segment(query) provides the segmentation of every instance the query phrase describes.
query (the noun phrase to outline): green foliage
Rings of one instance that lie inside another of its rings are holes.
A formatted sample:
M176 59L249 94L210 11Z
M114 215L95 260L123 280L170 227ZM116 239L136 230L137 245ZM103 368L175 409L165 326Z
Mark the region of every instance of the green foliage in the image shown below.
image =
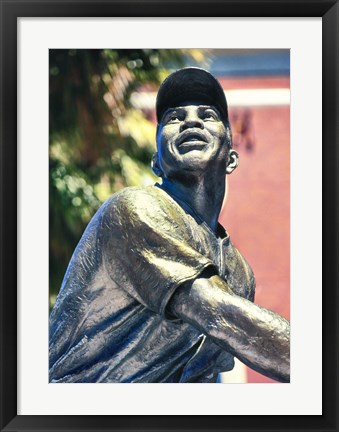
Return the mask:
M50 181L49 186L50 208L50 286L51 304L53 304L71 255L87 224L102 202L108 198L111 194L125 186L150 184L156 180L150 169L150 159L155 147L155 125L152 119L152 113L142 112L133 107L130 100L131 93L143 86L155 89L167 73L169 68L185 66L188 58L200 60L198 51L178 50L129 49L125 50L64 50L52 49L49 56L50 86L49 100L50 152Z

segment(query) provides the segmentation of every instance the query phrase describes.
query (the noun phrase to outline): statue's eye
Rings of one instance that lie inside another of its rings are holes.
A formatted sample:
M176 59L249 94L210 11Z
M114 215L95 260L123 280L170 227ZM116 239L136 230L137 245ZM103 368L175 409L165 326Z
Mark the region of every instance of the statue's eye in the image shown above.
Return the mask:
M218 121L219 120L219 116L215 111L211 109L208 109L204 111L203 116L202 116L204 120L214 120Z
M167 116L166 123L177 123L175 122L180 121L179 114L175 112L174 112L172 113L171 113Z

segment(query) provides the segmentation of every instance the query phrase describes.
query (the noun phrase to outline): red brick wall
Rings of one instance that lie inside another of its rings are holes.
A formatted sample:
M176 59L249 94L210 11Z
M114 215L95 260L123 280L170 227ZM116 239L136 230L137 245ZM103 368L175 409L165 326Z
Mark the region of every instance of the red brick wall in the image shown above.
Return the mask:
M289 319L290 311L290 114L289 105L272 107L250 107L251 121L249 134L253 143L253 147L251 151L246 150L246 143L241 143L237 149L240 156L240 164L236 171L228 177L228 197L220 216L220 220L229 232L232 240L253 268L257 280L256 303L279 313ZM220 79L227 95L227 89L262 88L276 88L289 87L289 80L285 78L253 79ZM249 369L247 370L248 382L273 382ZM245 108L235 107L230 107L230 118L243 113Z

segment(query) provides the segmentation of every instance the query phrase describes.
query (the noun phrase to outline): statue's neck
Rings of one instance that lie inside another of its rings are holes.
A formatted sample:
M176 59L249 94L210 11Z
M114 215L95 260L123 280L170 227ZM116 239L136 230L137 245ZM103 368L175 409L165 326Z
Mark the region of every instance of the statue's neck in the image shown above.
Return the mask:
M185 182L164 178L162 183L163 187L175 196L189 205L210 227L215 233L217 229L218 220L222 205L225 193L225 176L214 176L211 178L200 178L195 181Z

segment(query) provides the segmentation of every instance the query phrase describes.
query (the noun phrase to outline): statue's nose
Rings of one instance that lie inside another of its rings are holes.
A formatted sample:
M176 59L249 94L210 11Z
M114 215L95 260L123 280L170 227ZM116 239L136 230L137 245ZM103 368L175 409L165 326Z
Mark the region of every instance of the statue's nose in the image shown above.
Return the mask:
M204 124L202 120L203 119L200 119L198 115L194 114L190 114L192 115L187 115L185 119L183 121L181 126L181 130L184 130L190 128L198 128L202 129L204 128Z

